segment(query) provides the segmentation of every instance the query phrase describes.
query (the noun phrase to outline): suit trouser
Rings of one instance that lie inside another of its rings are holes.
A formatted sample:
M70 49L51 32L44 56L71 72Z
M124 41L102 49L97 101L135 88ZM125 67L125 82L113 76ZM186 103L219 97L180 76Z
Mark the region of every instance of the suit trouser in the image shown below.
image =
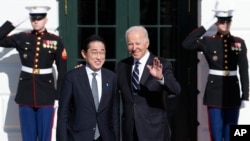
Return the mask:
M224 138L224 141L230 141L230 125L234 125L237 124L239 115L239 108L220 108L208 107L208 115L209 125L210 131L211 141L223 141Z
M136 129L135 123L134 122L133 135L133 141L139 141L138 136Z
M50 141L51 139L52 128L53 114L54 109L52 106L50 107L35 108L26 106L19 106L19 111L21 128L22 138L23 141L37 141L38 138L38 141Z

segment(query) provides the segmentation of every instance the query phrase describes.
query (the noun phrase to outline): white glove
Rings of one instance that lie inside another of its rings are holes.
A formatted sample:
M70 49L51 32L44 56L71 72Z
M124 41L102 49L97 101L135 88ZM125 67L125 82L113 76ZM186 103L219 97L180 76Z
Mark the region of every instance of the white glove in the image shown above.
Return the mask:
M203 27L207 30L217 22L217 18L215 17L212 18L212 19L204 24L203 23Z
M14 27L16 27L20 25L26 21L28 18L29 20L29 16L26 16L24 17L13 20L10 20L10 21Z
M54 102L54 107L55 109L58 108L59 104L59 102L60 101L56 100Z
M240 108L244 108L248 105L249 101L245 100L243 100L242 99Z

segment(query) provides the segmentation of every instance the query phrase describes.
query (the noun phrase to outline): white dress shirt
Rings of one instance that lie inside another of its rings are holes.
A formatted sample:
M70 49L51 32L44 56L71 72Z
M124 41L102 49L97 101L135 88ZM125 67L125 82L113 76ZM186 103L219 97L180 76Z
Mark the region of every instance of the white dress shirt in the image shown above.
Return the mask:
M139 72L139 81L140 81L144 68L146 63L148 59L150 54L148 50L145 55L139 60L134 59L134 61L131 73L131 75L133 71L135 66L135 62L138 61L140 62L138 66Z
M86 63L86 68L85 66L87 74L89 81L90 87L92 87L92 81L93 77L92 73L96 73L97 74L96 77L98 88L98 94L99 102L100 102L102 94L102 85L101 81L102 83L101 70L99 70L95 72L94 71L90 69L90 68Z
M148 59L150 55L149 51L147 51L145 55L139 60L134 59L134 61L131 73L131 75L133 71L135 66L135 62L138 61L140 62L138 67L139 71L139 82L141 79L141 77L146 64ZM163 79L157 81L159 82L159 83L163 85L164 83L164 76Z

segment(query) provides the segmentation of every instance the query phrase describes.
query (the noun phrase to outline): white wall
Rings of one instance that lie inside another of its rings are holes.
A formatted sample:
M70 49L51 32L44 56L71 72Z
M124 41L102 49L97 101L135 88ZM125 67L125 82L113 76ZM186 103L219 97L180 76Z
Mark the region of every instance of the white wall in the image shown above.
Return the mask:
M20 64L19 57L16 50L12 48L8 49L0 47L0 141L21 141L19 121L18 107L14 101L18 80L21 65ZM57 29L58 25L58 0L0 0L0 26L7 20L14 21L12 20L17 20L26 16L28 16L28 12L25 8L25 6L36 5L46 5L51 6L51 10L48 13L48 17L47 30L56 34L58 33ZM14 30L11 34L25 30L30 30L31 26L29 20L28 20Z
M198 84L197 86L200 92L200 93L197 98L198 105L197 108L198 112L197 117L200 124L198 127L198 141L210 141L209 134L208 124L207 119L207 110L205 106L203 104L203 97L206 83L208 70L208 66L203 54L202 53L198 53L198 58L200 61L198 65L197 72L198 72L197 77ZM231 0L235 2L235 10L233 18L231 30L231 34L235 36L238 36L244 39L248 49L248 55L249 57L250 49L250 19L246 17L249 12L250 14L250 7L249 9L250 1L248 0ZM207 22L214 16L214 12L211 10L215 8L214 7L216 0L200 0L198 4L199 15L198 20L198 25L201 25ZM250 104L248 103L247 107L243 109L240 111L240 115L239 124L250 124ZM206 35L210 34L214 34L216 30L214 26Z

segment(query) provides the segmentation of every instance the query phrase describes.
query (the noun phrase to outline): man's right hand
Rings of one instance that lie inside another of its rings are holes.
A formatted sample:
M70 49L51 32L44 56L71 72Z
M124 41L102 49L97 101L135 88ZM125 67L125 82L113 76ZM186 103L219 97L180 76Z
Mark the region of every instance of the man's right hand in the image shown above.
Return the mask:
M203 23L203 27L207 30L211 27L217 22L217 19L214 15L214 17L204 24Z
M19 18L12 20L10 20L10 21L14 27L17 27L23 23L28 19L29 19L29 16L24 16L26 17Z

